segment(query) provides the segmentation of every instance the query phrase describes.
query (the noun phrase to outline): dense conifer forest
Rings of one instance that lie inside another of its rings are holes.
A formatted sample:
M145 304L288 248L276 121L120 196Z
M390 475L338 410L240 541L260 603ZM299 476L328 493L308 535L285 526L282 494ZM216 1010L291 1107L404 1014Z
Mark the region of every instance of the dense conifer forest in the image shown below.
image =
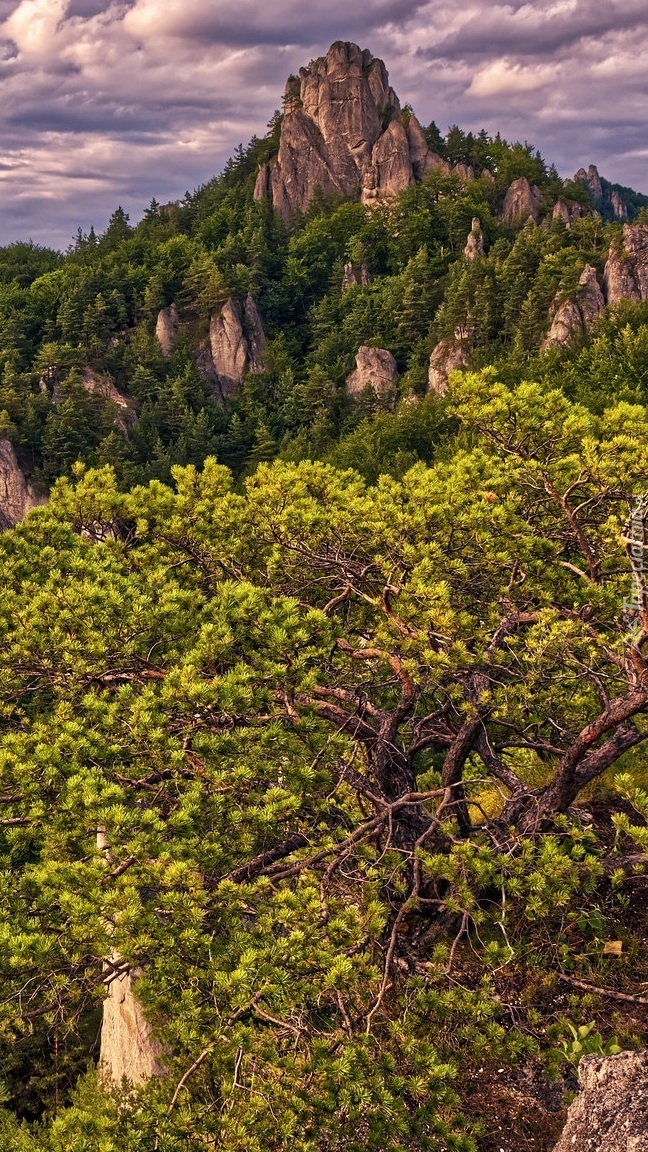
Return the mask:
M0 429L34 491L49 502L0 536L0 1068L0 1147L11 1152L361 1152L548 1152L560 1136L580 1057L646 1046L648 802L648 613L642 556L648 467L648 302L623 300L563 346L542 347L558 304L576 299L584 266L600 274L624 224L594 209L583 183L566 184L532 147L488 135L425 128L430 147L471 173L432 171L419 183L375 204L319 197L288 225L253 193L259 165L277 153L280 113L265 136L238 150L221 175L174 205L151 204L136 227L119 208L103 231L78 234L65 255L24 242L0 249ZM140 1086L114 1085L97 1069L103 1002L121 974L131 973L160 1074ZM200 351L214 315L252 295L265 329L264 359L224 398L201 367ZM351 396L346 384L360 346L389 350L398 369L394 389ZM452 376L446 395L427 388L431 350L468 332L471 369ZM539 189L542 221L504 221L505 192L522 176ZM648 197L619 188L632 223L648 223ZM172 306L178 321L172 348L162 349L156 325ZM469 260L464 247L477 217L485 250ZM553 207L562 199L583 209L569 224Z

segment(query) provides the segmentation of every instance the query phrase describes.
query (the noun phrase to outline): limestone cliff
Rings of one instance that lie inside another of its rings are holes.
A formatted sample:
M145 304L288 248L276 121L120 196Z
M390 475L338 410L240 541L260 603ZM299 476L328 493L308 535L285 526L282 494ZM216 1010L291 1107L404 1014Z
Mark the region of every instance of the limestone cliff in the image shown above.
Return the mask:
M587 170L581 168L574 174L574 182L578 182L584 185L595 204L600 204L603 199L603 189L601 179L597 167L591 164Z
M156 325L156 336L160 345L162 352L165 357L169 357L173 350L177 337L179 323L179 319L175 303L169 306L162 308L158 314Z
M137 420L136 404L117 389L109 377L96 372L87 365L82 370L82 380L84 389L91 395L99 397L113 406L115 426L125 435Z
M540 214L539 208L541 199L541 192L537 186L531 186L526 177L522 176L511 184L506 193L502 210L502 218L505 223L512 227L518 226L530 218L537 224Z
M577 202L560 198L553 207L553 219L562 218L568 228L578 219L583 215L583 206Z
M355 397L360 396L367 387L371 386L378 397L383 398L387 397L394 387L397 375L397 367L393 356L388 350L367 347L363 345L359 348L356 358L356 367L353 373L346 379L346 384L349 394Z
M44 498L38 496L19 467L14 447L8 439L0 439L0 530L15 526L33 508L45 502Z
M471 352L471 339L458 330L454 337L442 339L435 347L431 354L428 379L428 391L433 392L440 396L445 395L448 389L449 377L452 372L468 366Z
M471 262L484 255L484 239L479 218L473 216L471 231L468 236L464 252L465 259Z
M561 302L560 293L555 299L551 314L552 318L551 328L541 346L541 351L546 351L553 347L568 347L580 335L589 332L605 308L605 299L595 270L589 263L584 269L579 280L579 287L573 298Z
M641 302L648 299L648 224L625 224L623 230L622 243L616 243L611 247L604 273L604 283L608 305L615 305L623 298Z
M326 56L318 58L287 81L278 157L260 167L254 194L256 199L271 198L274 207L287 222L297 210L306 210L318 188L326 198L337 195L359 196L366 202L401 191L423 177L430 167L448 171L450 165L428 148L421 126L414 115L404 116L383 62L351 42L334 42Z
M243 305L231 298L223 306L220 311L211 318L208 338L199 347L196 362L200 374L219 400L223 402L238 392L247 372L262 371L266 340L262 321L253 295L249 293Z

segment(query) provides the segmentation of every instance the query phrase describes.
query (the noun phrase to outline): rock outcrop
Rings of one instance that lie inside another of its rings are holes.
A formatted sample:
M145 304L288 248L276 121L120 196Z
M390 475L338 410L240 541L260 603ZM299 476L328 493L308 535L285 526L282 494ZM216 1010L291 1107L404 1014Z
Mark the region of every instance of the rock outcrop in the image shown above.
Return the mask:
M641 301L648 299L648 224L625 224L623 230L623 238L621 243L616 243L611 247L604 273L604 285L608 304L615 305L622 299Z
M358 284L365 286L369 284L371 279L368 267L365 263L357 266L350 262L344 264L344 272L341 285L342 292Z
M243 305L230 298L210 321L209 338L200 345L196 360L199 373L220 401L224 402L239 390L247 372L262 371L266 340L263 325L254 297L249 293Z
M615 218L619 220L626 220L628 217L628 211L627 207L621 198L617 190L613 188L610 200L613 213Z
M120 1087L125 1078L132 1086L138 1086L155 1077L164 1075L166 1070L162 1062L163 1050L154 1038L134 990L137 974L126 971L110 981L103 1009L99 1065L104 1076Z
M473 216L471 231L468 236L466 245L464 249L464 255L465 259L471 262L484 255L484 239L479 218Z
M470 337L457 330L454 337L441 339L431 353L428 378L428 391L433 392L440 396L445 395L448 389L449 376L454 371L468 366L472 349Z
M579 1092L569 1110L566 1126L554 1152L644 1152L648 1147L648 1051L626 1052L610 1057L589 1056L582 1059L579 1066Z
M44 497L38 496L20 468L13 445L8 439L0 439L0 531L18 524L30 510L46 502Z
M109 378L98 374L88 366L82 368L82 379L84 390L91 395L99 397L113 406L115 415L115 424L123 434L126 434L137 420L137 413L134 403L119 391Z
M541 346L541 351L546 351L553 347L566 348L580 335L589 332L605 308L605 299L599 283L596 271L591 265L586 265L579 279L579 288L572 299L560 302L560 294L556 297L552 310L552 322L550 330Z
M336 195L359 196L367 203L400 191L423 177L428 169L436 166L447 172L449 165L428 148L420 125L414 116L404 117L383 62L351 42L334 42L327 55L314 60L296 76L290 77L286 87L278 157L260 167L254 193L255 199L271 198L274 209L288 222L297 210L305 211L319 188L326 199Z
M578 219L583 215L583 209L582 205L575 201L571 201L561 198L554 204L553 215L553 219L562 218L568 228Z
M603 189L601 179L597 167L593 164L586 170L582 167L574 174L574 182L579 182L584 185L595 204L600 204L603 199Z
M541 200L541 192L537 186L531 186L527 178L523 176L514 181L509 187L505 196L502 212L502 220L511 227L519 226L530 218L537 224L540 214L539 208Z
M173 303L166 307L162 308L158 314L156 325L156 336L163 354L167 358L171 355L176 342L179 324L179 320L176 305Z
M387 397L394 388L397 375L397 368L395 360L392 354L384 349L371 348L363 345L359 348L356 358L356 368L346 381L347 390L351 396L358 397L367 387L371 387L379 398L383 399Z

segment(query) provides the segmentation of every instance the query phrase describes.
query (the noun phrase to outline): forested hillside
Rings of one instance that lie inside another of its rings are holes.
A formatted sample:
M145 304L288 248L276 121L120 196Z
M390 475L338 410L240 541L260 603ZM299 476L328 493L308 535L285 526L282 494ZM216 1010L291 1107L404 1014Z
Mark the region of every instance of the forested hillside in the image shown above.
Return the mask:
M648 480L648 198L583 172L566 184L530 145L419 123L389 88L382 63L344 43L288 81L284 110L214 180L174 205L152 204L135 228L119 208L104 231L79 234L65 255L24 243L0 249L0 463L5 489L0 538L0 1148L9 1152L431 1152L550 1152L563 1129L581 1057L637 1050L646 1044L648 804L648 595L643 564ZM310 83L334 58L349 62L374 102L375 130L362 181L338 154L347 192L290 180L301 137L312 140ZM401 140L399 171L383 158Z

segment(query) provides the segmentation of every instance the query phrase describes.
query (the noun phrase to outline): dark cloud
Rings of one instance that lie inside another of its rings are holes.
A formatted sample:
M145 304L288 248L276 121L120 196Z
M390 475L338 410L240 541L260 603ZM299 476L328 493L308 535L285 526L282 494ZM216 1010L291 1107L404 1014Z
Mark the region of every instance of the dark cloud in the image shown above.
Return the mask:
M363 4L334 0L321 8L295 0L238 0L68 0L0 0L0 243L22 236L66 246L78 226L102 228L118 202L136 218L154 195L160 202L179 197L217 172L238 144L261 132L280 100L286 76L338 39L353 39L385 60L401 100L412 102L422 120L490 130L533 141L564 175L593 161L607 177L648 191L648 150L644 142L648 103L644 60L648 44L648 12L642 0L538 0L495 3L479 0L367 0Z

